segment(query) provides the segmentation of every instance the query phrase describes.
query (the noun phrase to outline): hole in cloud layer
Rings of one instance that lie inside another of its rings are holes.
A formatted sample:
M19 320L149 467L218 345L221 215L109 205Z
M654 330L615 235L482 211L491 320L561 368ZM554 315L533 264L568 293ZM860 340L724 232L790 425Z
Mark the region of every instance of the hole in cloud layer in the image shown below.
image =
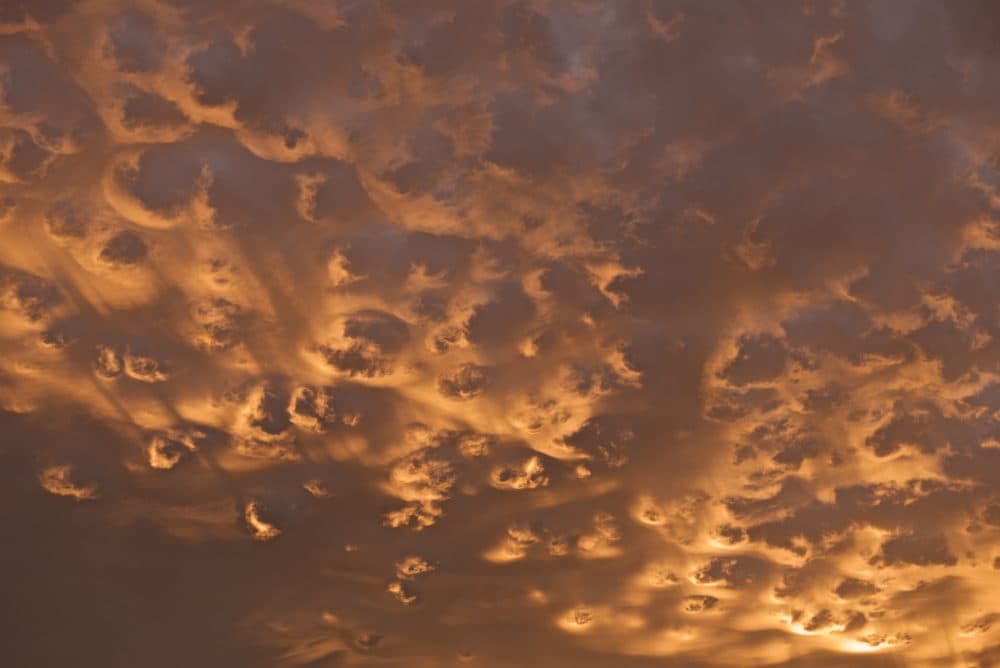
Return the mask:
M461 365L448 375L439 379L438 386L441 393L448 397L458 399L471 399L481 394L489 385L491 378L491 369L472 363L466 363Z
M100 253L100 258L107 263L115 265L130 265L139 263L146 258L148 251L147 245L139 235L130 231L123 231L116 234L107 240Z

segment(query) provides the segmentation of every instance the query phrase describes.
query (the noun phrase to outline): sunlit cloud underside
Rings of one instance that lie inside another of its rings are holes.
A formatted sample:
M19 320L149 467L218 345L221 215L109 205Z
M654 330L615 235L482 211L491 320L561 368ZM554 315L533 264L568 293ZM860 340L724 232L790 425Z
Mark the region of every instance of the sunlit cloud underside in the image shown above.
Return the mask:
M1000 663L1000 6L988 1L757 2L553 0L10 0L0 4L0 615L0 664L18 667L329 667L982 666Z

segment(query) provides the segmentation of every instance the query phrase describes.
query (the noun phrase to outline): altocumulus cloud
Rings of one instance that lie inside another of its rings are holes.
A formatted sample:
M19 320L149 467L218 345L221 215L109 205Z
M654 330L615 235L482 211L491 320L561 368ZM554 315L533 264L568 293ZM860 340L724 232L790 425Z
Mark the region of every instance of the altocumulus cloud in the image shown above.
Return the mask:
M698 1L412 0L11 0L0 8L0 518L3 528L0 664L16 666L511 666L992 665L1000 656L1000 311L1000 136L997 131L1000 12L994 3L788 1L725 4Z

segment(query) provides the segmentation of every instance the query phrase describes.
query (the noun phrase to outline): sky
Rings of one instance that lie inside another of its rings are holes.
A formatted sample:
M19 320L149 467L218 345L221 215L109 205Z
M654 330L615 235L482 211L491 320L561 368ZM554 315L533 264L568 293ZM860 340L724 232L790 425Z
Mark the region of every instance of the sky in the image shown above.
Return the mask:
M0 6L0 664L21 668L569 667L896 666L967 668L1000 665L1000 85L1000 6L987 0L744 0L5 0Z

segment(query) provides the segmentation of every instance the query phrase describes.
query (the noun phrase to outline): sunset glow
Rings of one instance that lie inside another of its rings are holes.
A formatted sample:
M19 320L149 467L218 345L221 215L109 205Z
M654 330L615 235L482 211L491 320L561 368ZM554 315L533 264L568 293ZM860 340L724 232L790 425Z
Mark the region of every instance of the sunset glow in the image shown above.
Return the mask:
M0 665L15 668L375 667L588 668L799 666L984 667L1000 664L1000 2L979 0L0 0L0 583Z

